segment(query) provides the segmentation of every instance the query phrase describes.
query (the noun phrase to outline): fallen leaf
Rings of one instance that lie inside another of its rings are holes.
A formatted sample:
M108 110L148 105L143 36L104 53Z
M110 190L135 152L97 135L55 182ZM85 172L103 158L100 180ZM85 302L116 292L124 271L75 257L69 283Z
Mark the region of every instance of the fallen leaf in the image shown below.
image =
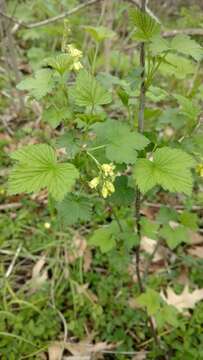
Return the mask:
M32 270L32 283L34 287L34 290L41 287L46 281L48 278L48 273L46 269L43 272L42 270L46 262L46 256L44 255L42 256L41 256L34 266Z
M91 355L79 356L75 355L77 356L73 355L75 356L67 356L63 357L63 360L91 360Z
M144 251L151 255L154 251L156 247L157 243L157 241L147 237L148 236L143 236L141 240L140 248ZM161 245L160 245L157 250L154 257L153 258L152 262L156 262L166 258L166 257L168 253L167 249Z
M48 350L49 360L62 360L62 356L63 354L64 348L62 344L63 343L57 342L56 343L52 343L48 348Z
M72 343L68 342L64 343L65 348L73 355L76 356L85 357L83 356L88 356L92 353L94 353L101 352L107 350L111 350L113 349L118 345L114 344L108 344L105 342L101 342L94 344L90 344L87 339L78 343Z
M191 244L194 245L202 244L203 242L203 236L201 234L194 232L191 231L190 233L191 239Z
M92 253L90 248L86 248L85 253L84 251L84 255L83 266L84 272L88 272L90 269L92 261Z
M132 360L145 360L147 355L147 352L145 351L141 351L139 352L134 356L133 356Z
M192 309L195 307L196 303L202 300L203 300L203 289L196 289L191 293L190 294L188 285L186 285L182 293L178 295L174 292L172 288L168 287L166 291L166 297L162 291L161 295L165 302L166 301L168 305L171 305L181 312L184 312L185 309Z
M199 258L203 258L203 246L197 246L193 247L189 247L191 248L187 249L187 253L190 255L195 256Z

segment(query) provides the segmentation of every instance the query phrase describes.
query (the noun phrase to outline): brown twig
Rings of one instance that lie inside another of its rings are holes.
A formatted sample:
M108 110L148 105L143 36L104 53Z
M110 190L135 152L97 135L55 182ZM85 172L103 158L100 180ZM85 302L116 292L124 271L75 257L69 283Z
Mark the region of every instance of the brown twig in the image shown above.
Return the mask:
M0 11L0 15L6 18L12 22L18 25L18 28L16 29L17 31L19 27L24 27L28 29L30 29L48 25L60 20L61 20L69 16L74 14L79 11L87 7L95 4L102 0L90 0L86 2L77 6L70 10L64 12L58 15L51 18L47 19L37 22L29 24L25 22L21 21L20 21L16 18L6 14L4 12Z
M12 33L15 33L19 28L23 27L29 29L35 28L48 25L55 22L63 19L70 16L83 9L86 7L91 6L102 0L90 0L86 2L77 6L70 10L64 12L54 17L30 24L23 21L18 20L16 17L6 14L4 11L0 11L0 15L8 20L9 20L15 24L14 28L12 29ZM140 3L140 1L136 0L126 0L134 5L139 8L141 8ZM159 20L154 14L148 7L146 7L146 11L159 22L161 22Z
M195 36L195 35L199 36L203 36L203 28L189 28L187 29L177 29L166 31L165 30L162 34L162 36L168 38L166 37L171 37L181 34Z

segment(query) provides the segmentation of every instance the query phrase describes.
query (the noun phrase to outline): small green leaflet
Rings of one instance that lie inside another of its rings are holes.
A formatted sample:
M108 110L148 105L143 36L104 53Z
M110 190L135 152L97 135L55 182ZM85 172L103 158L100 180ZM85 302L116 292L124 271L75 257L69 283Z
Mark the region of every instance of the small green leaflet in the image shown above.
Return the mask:
M104 105L110 103L112 99L111 95L94 77L85 70L81 70L78 75L76 80L76 84L70 89L70 94L77 106L86 107L94 108L95 106Z
M183 34L179 34L181 35L177 35L172 39L171 44L171 48L179 52L188 56L189 55L195 59L197 61L201 60L203 57L203 49L200 45L199 43L192 39L188 36Z
M137 150L141 150L145 148L149 144L149 140L144 136L135 131L131 131L129 126L127 124L120 122L116 120L107 120L106 122L94 124L92 127L93 131L96 133L98 140L101 144L106 145L106 156L110 161L114 161L118 163L124 163L128 164L132 163L132 164L136 162L137 154Z
M95 27L91 26L83 26L84 30L90 34L93 39L97 42L100 42L106 39L110 39L116 36L116 33L110 29L107 28L102 26Z
M194 74L195 68L194 63L188 59L180 55L176 54L169 53L165 58L165 61L161 63L159 70L160 70L163 75L163 76L172 75L176 77L178 79L182 79L186 78L189 74Z
M148 14L138 9L135 9L131 11L130 16L131 21L136 28L136 31L134 35L137 40L142 41L150 41L152 38L160 33L160 24L156 23L158 22Z
M135 190L131 187L128 184L128 177L123 175L116 177L115 182L114 180L115 191L111 196L109 200L115 204L119 206L128 206L132 204L134 200L135 196Z
M113 249L116 245L116 243L113 231L112 230L111 226L106 226L108 227L105 227L95 230L93 234L90 238L89 241L89 245L97 246L100 247L101 252L104 253L105 253Z
M56 128L61 122L69 117L70 117L70 113L68 111L66 107L61 107L59 108L54 105L52 105L46 109L43 110L42 118L54 128Z
M47 188L48 192L52 195L55 200L60 201L63 199L66 193L70 192L75 182L79 175L78 171L75 166L69 163L58 163L57 160L56 153L52 147L46 144L37 144L35 145L28 145L14 152L11 157L19 162L13 168L9 177L8 188L9 194L15 194L23 192L27 192L28 193L40 191L42 189Z
M49 66L53 69L57 71L60 75L62 75L67 71L73 70L72 69L74 62L74 58L68 54L61 54L54 57L52 57L44 60L44 64Z
M145 293L142 294L136 299L139 304L147 308L147 312L151 317L151 315L155 315L160 309L162 301L161 296L154 290L150 288L148 288Z
M190 195L192 190L192 176L190 168L194 166L195 162L192 157L183 151L178 149L173 149L168 147L164 147L155 151L153 155L153 161L146 159L138 159L134 168L134 177L139 188L142 193L145 193L156 185L160 185L166 190L173 192L179 192L187 194L185 195Z
M17 86L18 90L28 90L32 96L38 100L39 100L49 93L50 93L54 85L54 82L52 77L52 73L50 70L46 69L41 69L36 72L34 77L28 77L20 82Z
M58 209L60 221L65 225L71 225L75 224L79 222L86 222L90 220L91 216L91 204L88 198L83 196L79 196L72 194L68 194L63 200L63 201L58 204Z
M174 249L179 245L182 243L186 243L190 242L190 238L189 233L187 228L181 225L176 225L178 226L173 228L169 225L164 225L162 229L160 231L160 236L164 238L166 241L166 242L170 249Z
M66 132L57 139L56 144L57 148L65 148L68 158L73 159L79 151L80 151L81 147L80 141L73 132L69 130L69 131Z

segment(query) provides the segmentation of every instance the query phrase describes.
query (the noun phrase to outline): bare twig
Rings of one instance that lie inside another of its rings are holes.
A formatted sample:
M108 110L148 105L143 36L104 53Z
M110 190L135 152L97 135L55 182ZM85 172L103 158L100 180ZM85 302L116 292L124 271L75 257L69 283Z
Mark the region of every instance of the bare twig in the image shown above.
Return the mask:
M70 10L64 12L58 15L48 19L43 20L39 22L32 23L30 24L19 20L15 17L7 14L3 11L1 9L0 14L0 15L8 20L9 20L15 24L14 28L12 29L12 33L15 33L21 27L23 27L29 29L35 28L48 25L55 22L63 19L74 14L79 11L89 6L96 4L96 3L102 1L100 0L90 0L86 2L77 6ZM126 0L134 5L139 8L141 8L140 1L136 0ZM155 18L157 22L161 22L159 20L154 14L148 7L146 7L146 11L154 18Z
M18 27L16 30L18 30L19 27L24 27L30 29L48 25L60 20L61 20L69 16L74 14L79 11L87 7L97 3L98 2L102 0L90 0L86 2L77 6L70 10L64 12L58 15L48 19L42 21L29 24L25 23L27 22L20 21L16 18L6 14L4 12L0 11L0 15L6 18L19 26Z
M5 277L6 278L8 278L11 274L14 267L17 259L22 248L22 244L20 244L17 249L13 258L6 272Z
M187 29L178 29L166 31L165 30L162 34L162 36L168 38L166 37L171 37L181 34L195 36L195 35L199 36L203 36L203 28L189 28Z
M143 206L144 205L148 207L156 208L158 209L162 207L162 206L172 208L178 210L184 210L185 208L185 206L183 205L170 205L159 203L144 202ZM191 207L191 210L194 211L199 211L203 210L203 207L201 206L199 206L195 205Z
M12 203L4 204L0 205L0 211L3 211L11 209L16 209L22 207L22 204L17 202L16 203Z

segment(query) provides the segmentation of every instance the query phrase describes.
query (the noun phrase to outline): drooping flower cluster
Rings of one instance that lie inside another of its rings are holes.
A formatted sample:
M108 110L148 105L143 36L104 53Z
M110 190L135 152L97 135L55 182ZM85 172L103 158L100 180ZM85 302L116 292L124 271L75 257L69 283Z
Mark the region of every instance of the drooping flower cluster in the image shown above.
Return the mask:
M64 22L64 29L62 45L62 52L67 54L71 57L73 61L72 70L78 71L79 70L82 68L83 68L83 66L80 61L80 60L82 57L82 51L78 50L73 44L68 43L71 31L70 27L69 22L70 21L66 20Z
M112 164L102 164L100 168L100 172L99 176L92 179L89 183L89 185L91 189L95 189L98 187L100 187L101 195L105 198L106 198L111 195L115 190L114 184L113 183L115 179L115 172L114 174L115 166Z
M201 163L197 165L196 170L198 174L202 177L203 177L203 163Z

